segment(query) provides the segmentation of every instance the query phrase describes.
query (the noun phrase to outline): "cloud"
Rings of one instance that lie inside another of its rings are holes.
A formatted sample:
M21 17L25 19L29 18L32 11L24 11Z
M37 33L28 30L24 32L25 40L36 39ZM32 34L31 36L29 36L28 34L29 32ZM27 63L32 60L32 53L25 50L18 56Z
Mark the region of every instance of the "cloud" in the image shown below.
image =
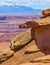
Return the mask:
M0 0L0 5L9 5L7 6L12 5L20 5L29 7L36 8L43 8L43 9L48 7L49 9L50 5L50 0Z
M46 2L50 2L50 0L45 0Z

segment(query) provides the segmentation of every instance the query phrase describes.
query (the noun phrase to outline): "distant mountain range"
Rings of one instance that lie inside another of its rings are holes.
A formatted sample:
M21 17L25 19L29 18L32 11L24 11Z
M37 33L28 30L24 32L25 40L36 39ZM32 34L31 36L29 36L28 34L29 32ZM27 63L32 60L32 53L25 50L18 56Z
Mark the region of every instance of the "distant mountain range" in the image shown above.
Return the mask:
M16 5L12 6L8 6L4 5L5 6L0 6L0 14L3 15L1 14L5 15L10 14L15 14L13 15L18 14L20 15L21 14L35 14L43 12L41 11L43 10L36 9L30 8L32 7L20 6Z

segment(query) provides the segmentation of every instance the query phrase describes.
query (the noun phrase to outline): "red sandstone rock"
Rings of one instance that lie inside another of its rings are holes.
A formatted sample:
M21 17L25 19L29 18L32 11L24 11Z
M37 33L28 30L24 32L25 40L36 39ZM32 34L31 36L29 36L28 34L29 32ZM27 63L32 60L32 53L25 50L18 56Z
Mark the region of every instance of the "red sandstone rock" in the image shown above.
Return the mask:
M19 28L30 28L38 26L38 23L36 23L33 21L29 21L27 22L20 25L19 24Z
M38 26L32 27L31 34L29 35L32 35L32 39L34 36L35 40L35 41L39 49L50 49L50 21L49 23L50 19L50 16L47 17L42 19L34 20L34 22L38 24ZM30 23L30 25L31 25L31 24Z
M50 9L47 9L42 11L42 15L46 16L50 16Z
M42 19L34 20L33 21L29 21L25 23L20 25L20 28L34 28L34 27L43 26L43 25L49 25L50 24L49 20L50 21L50 16L43 18ZM27 25L25 26L25 25ZM26 27L27 26L27 27Z
M45 50L50 49L50 25L45 25L47 26L42 26L31 29L35 31L34 36L35 34L35 41L39 49L47 49Z

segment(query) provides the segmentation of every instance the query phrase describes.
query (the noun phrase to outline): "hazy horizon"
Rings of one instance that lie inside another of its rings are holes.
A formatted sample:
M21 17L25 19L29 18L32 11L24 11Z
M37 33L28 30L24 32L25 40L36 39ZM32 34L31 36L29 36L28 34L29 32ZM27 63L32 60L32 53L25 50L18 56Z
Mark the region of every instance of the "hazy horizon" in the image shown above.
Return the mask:
M50 0L25 0L27 1L23 0L0 0L0 15L27 15L25 14L29 15L33 15L38 13L42 13L40 12L45 9L50 8Z
M50 0L0 0L0 6L7 5L8 6L12 6L17 5L30 7L34 9L45 9L50 8Z

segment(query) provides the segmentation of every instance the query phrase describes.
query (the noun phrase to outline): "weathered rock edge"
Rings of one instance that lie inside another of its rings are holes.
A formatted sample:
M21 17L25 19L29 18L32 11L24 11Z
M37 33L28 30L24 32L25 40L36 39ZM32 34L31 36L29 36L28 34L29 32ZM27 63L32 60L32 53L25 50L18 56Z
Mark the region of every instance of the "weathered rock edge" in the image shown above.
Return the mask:
M44 17L49 16L50 16L50 8L42 11L42 15L44 15Z
M47 23L47 19L49 21L50 20L49 16L50 18L50 7L49 9L43 10L42 13L43 17L40 19L31 21L27 21L27 22L19 25L19 28L31 28L36 27L40 25L46 25L50 23L50 22ZM45 19L45 20L44 21L44 19ZM41 22L42 21L44 22ZM45 23L45 21L46 21L46 22Z
M22 34L21 35L17 37L17 35L11 42L11 47L10 45L11 50L14 50L26 44L30 41L32 40L31 31L32 30L28 30Z
M14 52L15 51L10 50L10 48L0 51L0 63L6 60L12 56L13 56Z

